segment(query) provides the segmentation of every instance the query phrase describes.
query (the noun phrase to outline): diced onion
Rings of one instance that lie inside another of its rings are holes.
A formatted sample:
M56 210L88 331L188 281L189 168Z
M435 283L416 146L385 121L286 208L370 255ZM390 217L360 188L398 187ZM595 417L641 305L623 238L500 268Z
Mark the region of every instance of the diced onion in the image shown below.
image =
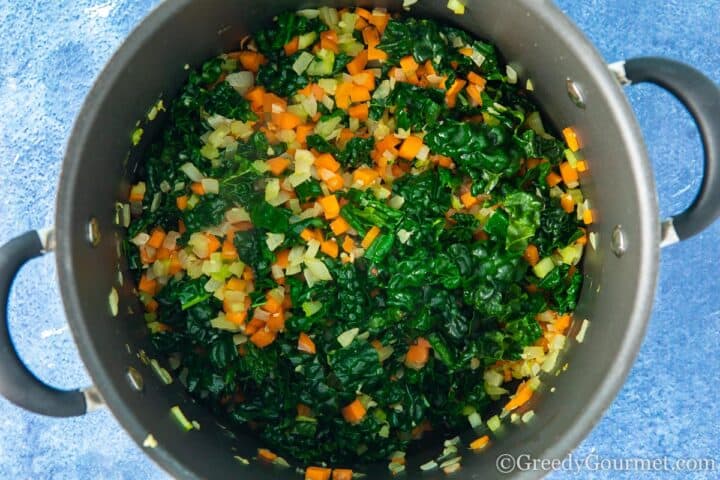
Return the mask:
M305 260L310 259L314 259L319 251L320 246L320 242L314 239L312 239L307 242L307 249L304 255Z
M247 71L242 71L233 73L227 75L226 79L227 83L231 85L236 91L242 95L244 95L253 87L254 83L254 73Z
M506 73L507 79L509 84L516 84L518 79L518 75L515 69L513 69L510 65L506 65Z
M590 324L590 322L588 319L584 319L582 324L581 325L580 329L575 338L578 343L583 343L587 330Z
M340 334L337 338L338 343L344 348L350 345L355 338L359 332L359 328L352 328Z
M189 162L187 162L180 167L180 170L184 173L194 182L199 182L205 177L199 170L199 169Z
M305 262L304 262L306 266L318 280L329 281L333 279L325 263L318 259L314 258L305 258Z
M219 182L217 179L205 178L200 181L206 194L219 194Z
M113 317L117 316L119 312L119 296L117 291L113 286L108 297L108 301L110 310Z
M285 239L285 235L281 233L271 233L267 233L266 243L270 251L273 251L279 247L283 243Z
M235 207L230 209L225 213L225 217L228 222L232 223L247 222L251 220L249 213L245 209L241 207Z
M147 233L141 232L131 239L131 243L132 243L139 247L143 246L149 241L150 237Z

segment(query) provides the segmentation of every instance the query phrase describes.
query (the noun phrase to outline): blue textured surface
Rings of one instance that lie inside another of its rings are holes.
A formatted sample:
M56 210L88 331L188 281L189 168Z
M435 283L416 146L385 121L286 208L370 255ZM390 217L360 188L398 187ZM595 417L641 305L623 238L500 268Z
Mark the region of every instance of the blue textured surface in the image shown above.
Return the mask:
M0 202L0 243L25 230L51 225L54 217L54 201L62 154L73 120L96 75L127 34L158 1L106 0L0 0L0 176L3 193ZM716 411L720 334L720 278L718 274L720 221L700 236L662 251L659 288L648 333L626 385L600 423L574 453L576 460L594 452L602 458L640 457L713 458L720 469L720 425ZM59 420L30 415L0 398L0 478L166 478L166 474L148 460L106 410L82 418ZM649 54L671 56L696 66L720 84L720 0L688 1L608 0L559 1L560 7L578 23L608 61ZM31 263L21 272L11 297L10 320L14 340L27 363L42 379L65 389L90 383L67 328L56 283L54 259L49 256ZM669 95L654 87L640 86L627 91L641 124L656 174L662 216L678 212L691 201L700 186L701 160L699 137L690 117ZM579 477L619 478L621 473L584 471ZM652 473L647 478L688 478L688 473ZM577 477L578 472L556 472L552 478ZM717 472L696 474L698 478L717 478ZM638 472L625 474L634 479Z

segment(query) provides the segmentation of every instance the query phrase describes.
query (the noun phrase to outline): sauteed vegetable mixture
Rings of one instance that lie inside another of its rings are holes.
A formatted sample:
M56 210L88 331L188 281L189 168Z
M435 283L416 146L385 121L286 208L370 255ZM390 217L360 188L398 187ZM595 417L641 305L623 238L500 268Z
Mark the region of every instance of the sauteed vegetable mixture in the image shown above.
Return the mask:
M343 10L324 8L280 15L272 26L243 41L241 49L211 60L190 74L178 97L168 105L167 122L159 139L150 146L130 194L131 220L126 250L155 348L166 357L186 389L229 422L255 430L268 448L306 464L348 465L392 458L427 431L483 428L491 413L506 414L525 405L538 385L540 372L553 370L583 281L578 264L588 237L581 225L592 223L592 213L578 187L578 173L586 168L574 130L564 129L565 143L551 135L529 93L533 86L502 62L494 46L457 29L429 21L361 9Z

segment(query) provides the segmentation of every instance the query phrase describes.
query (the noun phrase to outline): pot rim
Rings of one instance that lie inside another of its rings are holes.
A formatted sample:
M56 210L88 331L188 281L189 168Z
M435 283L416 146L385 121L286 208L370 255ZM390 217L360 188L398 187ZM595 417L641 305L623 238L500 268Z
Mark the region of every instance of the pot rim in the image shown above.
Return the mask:
M638 197L649 200L638 204L641 219L639 245L641 250L639 257L640 281L637 286L627 330L615 360L617 367L607 372L598 384L585 409L563 435L543 452L542 458L563 458L581 443L600 419L616 396L627 376L641 345L653 304L658 272L660 232L656 190L640 128L628 101L597 50L573 22L552 1L518 0L528 11L557 33L593 75L597 85L620 127L621 140L629 152L628 162ZM93 85L78 115L68 142L60 176L55 218L57 243L56 258L59 283L68 322L84 365L114 416L139 446L148 432L136 415L122 400L119 391L100 365L100 355L83 315L82 296L76 287L76 275L73 269L71 237L76 230L71 223L71 215L61 214L73 209L75 194L82 186L77 183L80 156L91 129L90 119L96 118L103 100L110 94L114 80L151 34L161 25L171 20L175 13L190 4L194 0L178 0L158 4L135 28L111 57ZM161 444L155 448L142 450L158 465L174 476L195 479L195 473ZM543 472L517 472L519 477L536 477Z

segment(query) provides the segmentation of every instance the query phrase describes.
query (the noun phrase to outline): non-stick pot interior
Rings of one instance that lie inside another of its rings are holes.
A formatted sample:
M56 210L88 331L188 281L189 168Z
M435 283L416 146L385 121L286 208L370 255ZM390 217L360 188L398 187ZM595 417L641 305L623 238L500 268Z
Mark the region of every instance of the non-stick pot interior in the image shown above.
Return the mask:
M111 287L117 286L117 267L124 271L125 262L118 258L117 242L124 234L114 223L114 203L126 198L135 164L145 146L158 132L161 121L148 124L138 152L128 158L130 132L158 98L171 99L188 76L184 65L198 66L202 61L223 51L238 49L240 38L268 24L277 13L316 5L287 0L264 2L233 0L176 1L163 3L129 38L101 76L79 117L64 166L58 209L58 259L60 279L69 319L83 358L93 378L123 426L140 443L151 433L160 445L146 451L173 474L180 476L258 478L297 478L296 472L253 462L245 467L232 456L255 457L258 444L254 437L232 433L188 397L178 381L165 387L141 360L141 350L154 357L131 281L125 281L120 290L120 316L111 317L107 301ZM592 321L584 345L571 343L565 358L569 366L560 376L546 375L541 393L534 398L535 417L528 425L506 425L488 450L479 455L465 454L460 478L491 478L497 474L494 461L500 452L537 457L562 457L588 432L620 385L638 347L653 294L657 253L656 200L638 131L625 102L594 50L550 2L486 0L469 2L465 16L457 16L445 8L446 2L421 1L413 7L411 14L442 19L495 43L523 77L533 79L537 99L555 126L574 125L583 138L590 169L582 184L597 213L597 247L587 251L585 266L586 277L572 332L585 317ZM180 405L187 417L200 423L201 429L182 433L168 412L173 405ZM623 230L628 250L620 259L609 251L612 229L618 224ZM98 219L103 241L94 249L86 239L87 221L94 217ZM409 456L408 471L438 455L440 446ZM582 90L586 108L578 108L567 95L567 79L572 79ZM144 378L142 392L132 387L126 375L131 366ZM372 479L390 478L386 464L366 470ZM400 2L379 2L374 5L400 10ZM442 478L443 473L430 473L422 478ZM331 2L335 7L349 2Z

